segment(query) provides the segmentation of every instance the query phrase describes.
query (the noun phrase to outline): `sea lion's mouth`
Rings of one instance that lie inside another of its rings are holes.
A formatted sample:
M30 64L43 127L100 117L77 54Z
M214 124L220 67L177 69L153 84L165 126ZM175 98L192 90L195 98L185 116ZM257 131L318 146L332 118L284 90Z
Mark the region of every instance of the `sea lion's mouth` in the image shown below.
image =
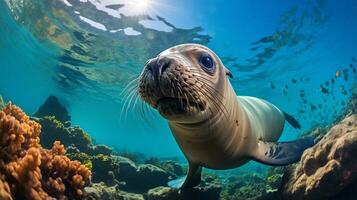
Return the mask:
M205 110L205 106L202 102L198 101L193 101L185 98L171 97L161 97L163 98L159 98L156 104L157 109L160 110L170 108L171 111L189 112L198 111L203 111Z

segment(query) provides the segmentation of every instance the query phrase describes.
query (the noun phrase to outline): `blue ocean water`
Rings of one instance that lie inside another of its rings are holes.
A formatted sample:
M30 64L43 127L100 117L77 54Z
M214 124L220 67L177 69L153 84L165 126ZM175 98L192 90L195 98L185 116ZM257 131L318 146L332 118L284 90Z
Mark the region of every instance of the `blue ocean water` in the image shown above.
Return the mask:
M238 95L251 95L268 100L298 119L303 126L303 130L295 130L287 125L281 140L290 140L297 137L303 132L317 125L330 124L343 109L357 79L350 66L357 66L352 57L357 58L357 2L353 0L339 1L312 0L300 1L296 0L292 1L276 0L268 1L229 0L225 1L211 0L182 1L154 0L145 1L135 0L35 0L31 1L17 0L0 1L0 95L20 106L28 113L34 113L50 94L56 95L68 108L74 124L78 124L92 135L97 143L101 143L118 148L154 156L169 157L182 155L165 121L153 110L148 112L146 117L142 115L141 102L136 102L137 106L122 110L127 94L122 92L129 82L140 73L147 59L174 45L184 43L198 43L206 45L215 51L234 75L232 83ZM342 76L335 77L340 71Z

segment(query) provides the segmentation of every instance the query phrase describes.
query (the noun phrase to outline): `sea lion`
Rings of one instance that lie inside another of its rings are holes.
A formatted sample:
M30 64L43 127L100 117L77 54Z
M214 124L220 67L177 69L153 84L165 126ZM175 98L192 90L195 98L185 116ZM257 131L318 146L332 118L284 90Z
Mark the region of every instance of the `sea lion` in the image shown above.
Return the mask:
M276 142L282 133L286 120L296 128L300 128L299 124L294 118L280 110L272 104L259 98L244 96L237 96L227 76L232 77L231 73L223 64L218 56L211 50L204 46L196 44L184 44L169 48L147 62L139 78L138 91L141 98L160 113L167 120L174 137L189 163L189 169L185 181L177 181L171 182L171 186L181 186L182 188L193 187L200 183L201 166L212 169L228 169L237 167L253 160L270 165L286 165L298 161L304 150L313 145L313 139L309 138L286 142Z

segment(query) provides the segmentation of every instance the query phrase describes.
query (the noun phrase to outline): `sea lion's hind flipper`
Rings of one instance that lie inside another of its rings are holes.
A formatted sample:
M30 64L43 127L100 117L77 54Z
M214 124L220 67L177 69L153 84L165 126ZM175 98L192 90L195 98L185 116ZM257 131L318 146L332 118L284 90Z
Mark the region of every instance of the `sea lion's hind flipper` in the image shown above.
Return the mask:
M290 115L285 112L283 112L284 116L285 116L285 120L292 126L296 129L301 129L301 125L299 123L294 117Z
M201 181L201 177L202 167L198 166L199 165L190 164L187 176L184 176L168 182L168 186L172 188L191 188L197 186Z
M310 137L297 140L286 142L267 142L259 141L258 146L254 152L252 152L252 159L258 162L269 165L276 166L281 166L290 164L299 161L302 154L304 150L314 145L314 138Z

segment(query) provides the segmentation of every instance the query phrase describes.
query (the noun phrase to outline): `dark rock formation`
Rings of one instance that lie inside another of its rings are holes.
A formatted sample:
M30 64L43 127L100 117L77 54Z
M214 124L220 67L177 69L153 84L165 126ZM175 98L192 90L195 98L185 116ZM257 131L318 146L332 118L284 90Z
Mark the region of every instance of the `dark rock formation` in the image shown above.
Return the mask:
M57 120L61 121L63 123L71 120L70 116L67 110L60 102L56 96L52 95L50 95L44 103L44 104L39 107L39 108L33 116L39 118L47 116L55 116Z
M169 180L170 174L164 170L156 166L149 164L145 164L137 166L134 162L127 158L119 156L116 157L119 173L117 177L119 181L127 183L122 188L127 191L134 192L138 192L142 193L152 188L159 186L165 186Z
M86 187L85 190L87 194L86 200L117 200L115 199L122 200L144 200L143 196L140 194L130 193L119 190L118 186L108 186L101 182L102 183L97 183L93 184L89 187Z
M90 155L96 155L101 154L108 155L112 153L112 149L104 145L96 145L92 144L91 138L88 133L87 133L82 129L79 126L67 127L60 121L53 116L44 116L46 117L34 119L41 124L42 128L41 137L41 144L45 147L49 148L53 143L54 141L59 140L67 147L71 146L77 148L81 152L86 153Z
M220 198L221 186L218 184L214 183L210 183L204 182L205 183L201 183L198 187L188 189L180 190L167 187L159 187L151 189L145 194L144 195L145 200L219 200Z

